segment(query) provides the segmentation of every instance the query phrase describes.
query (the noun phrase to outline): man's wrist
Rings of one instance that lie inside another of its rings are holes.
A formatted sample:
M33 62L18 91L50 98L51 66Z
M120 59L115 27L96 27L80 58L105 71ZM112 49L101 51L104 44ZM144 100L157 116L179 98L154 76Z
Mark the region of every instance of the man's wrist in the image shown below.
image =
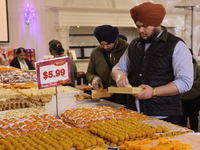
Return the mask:
M152 98L157 98L157 93L155 88L153 88Z

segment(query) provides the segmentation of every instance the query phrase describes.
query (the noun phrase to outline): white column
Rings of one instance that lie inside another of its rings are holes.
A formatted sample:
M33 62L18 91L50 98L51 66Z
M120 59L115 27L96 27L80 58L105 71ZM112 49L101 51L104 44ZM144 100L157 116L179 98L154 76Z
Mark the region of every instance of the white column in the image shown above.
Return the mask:
M59 40L60 41L62 45L65 50L64 54L67 54L67 50L69 49L69 32L70 26L56 26L56 31L58 32L58 36Z

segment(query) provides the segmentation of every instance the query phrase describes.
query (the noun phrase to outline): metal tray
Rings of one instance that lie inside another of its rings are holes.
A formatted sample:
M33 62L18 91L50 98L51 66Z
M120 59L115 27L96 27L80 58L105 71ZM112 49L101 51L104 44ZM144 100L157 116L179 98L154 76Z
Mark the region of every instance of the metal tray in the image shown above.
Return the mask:
M125 107L124 105L119 104L105 100L101 99L100 98L99 102L94 102L82 103L81 105L84 107L91 108L97 106L109 106L114 108Z

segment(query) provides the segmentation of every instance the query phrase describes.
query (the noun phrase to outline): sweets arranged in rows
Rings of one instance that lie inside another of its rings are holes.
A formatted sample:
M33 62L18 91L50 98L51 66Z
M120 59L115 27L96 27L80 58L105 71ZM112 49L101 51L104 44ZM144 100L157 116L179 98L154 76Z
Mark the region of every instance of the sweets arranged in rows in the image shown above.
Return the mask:
M104 138L107 132L111 134L116 133L114 134L121 135L119 131L123 131L123 137L120 137L125 140L138 138L151 137L152 139L156 139L160 137L170 136L183 133L192 132L192 130L171 124L160 120L151 118L145 115L123 108L117 108L115 109L111 107L107 106L95 106L97 107L89 108L79 108L75 109L67 110L62 114L61 115L61 119L69 125L74 126L80 128L88 128L89 126L89 130L93 133L99 135L102 133L101 138ZM116 145L120 145L118 142L122 141L118 139L115 143ZM108 141L113 143L110 138L104 140L108 140ZM97 124L100 123L102 124Z
M17 71L13 70L0 70L0 83L3 84L18 83L24 83L28 81L30 81L37 82L37 78L36 73L31 72L21 73L17 73Z
M47 103L51 101L52 99L52 95L55 95L56 94L55 87L49 87L51 88L40 89L40 90L36 88L26 89L17 89L17 92L21 93L24 96L26 96L27 100L36 105L37 106L45 106L45 103ZM60 86L58 87L57 88L57 93L65 92L74 93L78 93L81 91L68 86L62 87L64 86Z
M18 118L31 115L37 115L44 112L44 108L40 108L34 107L35 108L20 109L9 111L8 111L4 114L0 115L0 119L5 119L14 118Z
M193 147L191 145L187 144L183 144L181 141L177 140L173 140L172 138L168 139L164 138L160 138L159 140L154 140L146 139L131 141L125 141L123 145L121 145L119 149L121 150L125 150L129 149L134 150L189 150Z
M47 103L51 101L52 99L52 95L54 95L56 94L55 87L52 87L38 90L40 89L36 88L38 87L38 85L33 83L32 81L28 82L24 83L26 84L20 84L12 83L8 85L1 85L2 88L0 88L0 98L18 98L23 96L28 101L37 106L45 106L45 103ZM65 92L74 93L78 93L83 92L79 90L71 87L65 86L66 87L61 86L59 87L57 87L57 93Z
M103 147L106 148L106 144L105 146L103 139L100 138L93 135L88 131L86 130L82 130L74 128L69 129L67 127L66 129L50 131L37 133L34 133L27 136L15 137L14 138L8 137L4 139L0 139L0 149L3 148L1 149L8 147L11 149L15 149L24 150L28 149L35 150L69 150L74 147L78 150L82 150L86 148L89 148L93 146L97 146L98 145Z
M115 147L124 145L125 141L135 141L139 140L148 141L149 139L153 140L161 138L172 137L172 136L192 132L191 130L156 119L153 119L149 117L127 109L123 108L114 108L107 106L98 106L91 108L79 108L75 109L67 110L57 118L47 114L31 115L17 118L1 119L0 122L0 136L5 139L0 141L0 145L4 146L8 144L16 148L16 144L12 145L12 143L16 143L12 140L22 141L19 139L26 139L22 142L26 142L28 143L24 145L18 144L19 145L18 149L23 149L27 146L30 146L36 149L35 145L38 145L42 149L53 147L53 149L65 149L62 147L75 147L80 150L93 146L98 145L104 148L107 146ZM34 140L35 144L31 143L31 145L28 141ZM62 140L62 144L56 144L56 142L60 143ZM63 146L68 144L70 146ZM7 144L3 144L5 141Z
M4 138L9 137L21 136L29 134L33 134L35 132L45 132L49 130L55 130L64 129L68 127L68 126L63 123L63 121L52 116L47 114L42 114L44 115L34 115L26 116L18 118L0 119L0 137Z
M38 84L36 84L32 81L28 81L24 84L21 84L13 83L1 85L0 86L1 87L5 89L17 90L18 89L27 89L34 88L38 88Z
M28 101L23 99L25 98L21 97L18 97L16 98L6 98L0 99L0 111L2 111L14 109L28 108L32 107L31 103Z

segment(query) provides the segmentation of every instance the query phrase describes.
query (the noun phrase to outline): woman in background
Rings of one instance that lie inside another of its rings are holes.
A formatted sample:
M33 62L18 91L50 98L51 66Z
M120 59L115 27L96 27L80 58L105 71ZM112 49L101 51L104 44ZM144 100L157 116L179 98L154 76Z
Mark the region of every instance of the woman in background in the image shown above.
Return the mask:
M10 66L12 66L20 69L24 71L27 70L33 70L35 69L31 63L26 57L26 50L22 47L21 47L17 49L16 53L16 57L11 61Z
M49 42L49 50L52 56L53 54L54 58L56 58L60 57L65 56L64 51L65 51L62 46L61 42L57 40L53 40ZM77 68L75 63L71 57L70 58L71 77L71 83L65 85L68 85L74 87L75 87L75 81L77 78Z

